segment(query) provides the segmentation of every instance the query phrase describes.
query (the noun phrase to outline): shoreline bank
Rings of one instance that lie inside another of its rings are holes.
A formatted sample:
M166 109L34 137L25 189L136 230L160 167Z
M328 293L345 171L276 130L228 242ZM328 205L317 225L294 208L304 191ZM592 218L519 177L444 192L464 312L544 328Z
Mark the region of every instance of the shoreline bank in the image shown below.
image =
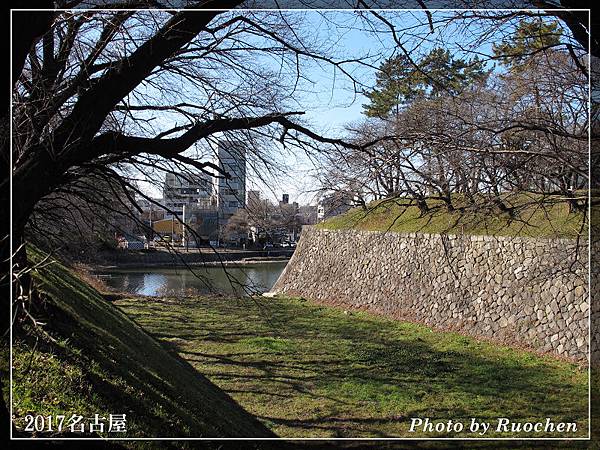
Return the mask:
M247 258L239 260L210 261L200 262L193 262L185 264L178 262L168 263L164 262L143 264L135 263L120 263L116 265L89 265L91 272L116 270L114 271L124 270L147 269L184 269L187 267L195 268L202 267L221 267L223 266L231 268L280 263L289 261L290 257L265 257L264 259L260 258Z

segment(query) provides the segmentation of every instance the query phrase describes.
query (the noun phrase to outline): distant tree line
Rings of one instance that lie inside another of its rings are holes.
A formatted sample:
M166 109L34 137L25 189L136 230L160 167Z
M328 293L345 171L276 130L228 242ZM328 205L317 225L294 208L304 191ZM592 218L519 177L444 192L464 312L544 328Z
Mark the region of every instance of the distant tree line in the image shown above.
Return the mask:
M311 218L304 214L297 204L282 203L276 204L267 199L257 198L249 201L245 208L239 209L228 221L223 230L224 238L230 240L239 240L243 238L250 238L247 242L252 245L263 245L268 242L273 242L281 240L288 240L289 236L299 236L302 226L311 223Z

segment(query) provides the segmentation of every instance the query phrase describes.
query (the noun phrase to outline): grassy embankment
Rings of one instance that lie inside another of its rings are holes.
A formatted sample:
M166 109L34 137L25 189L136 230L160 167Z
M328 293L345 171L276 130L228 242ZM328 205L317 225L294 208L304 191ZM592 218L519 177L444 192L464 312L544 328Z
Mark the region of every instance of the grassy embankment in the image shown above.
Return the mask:
M557 421L576 421L578 428L577 437L587 434L587 371L573 364L479 341L452 333L433 332L424 326L390 320L362 312L348 314L337 308L319 306L299 299L271 299L262 301L194 298L182 299L120 299L115 303L147 330L184 358L280 436L291 437L345 437L424 436L428 433L407 433L411 417L450 418L467 422L473 417L494 422L499 416L518 421L538 421L549 417ZM451 433L429 433L430 436L455 436ZM491 432L485 436L500 436Z
M99 435L110 437L177 436L269 436L269 431L180 357L170 353L129 318L103 298L99 293L57 262L53 261L33 273L37 288L46 298L45 312L39 311L35 314L49 324L46 328L55 340L57 344L39 341L36 347L35 339L22 333L16 333L13 345L14 364L13 377L13 395L14 421L18 431L23 429L25 415L83 415L87 424L96 413L107 418L109 414L127 414L127 431L126 435L103 433ZM30 251L30 259L38 262L42 260L41 252ZM43 434L50 437L57 434L53 432ZM8 367L2 367L3 378Z
M436 234L441 233L458 234L538 237L564 237L587 236L587 229L584 223L584 214L580 212L570 212L567 202L538 202L536 197L521 195L505 199L508 205L515 208L515 216L511 218L507 213L501 213L490 208L485 208L477 211L466 209L461 211L461 203L457 201L456 211L450 213L440 201L429 201L428 204L431 209L428 214L422 214L416 206L408 200L400 199L382 200L370 203L366 209L354 208L346 213L331 218L317 225L319 228L332 229L356 229L368 231L387 231L407 233L416 232Z

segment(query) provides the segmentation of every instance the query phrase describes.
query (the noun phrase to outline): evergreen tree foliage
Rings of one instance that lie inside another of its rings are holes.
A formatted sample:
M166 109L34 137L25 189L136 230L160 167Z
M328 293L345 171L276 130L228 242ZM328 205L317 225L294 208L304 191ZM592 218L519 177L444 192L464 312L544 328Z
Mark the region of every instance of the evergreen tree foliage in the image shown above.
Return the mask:
M404 109L418 98L434 98L443 95L457 95L473 83L483 80L489 72L485 68L484 62L477 57L470 59L456 58L451 55L449 51L441 48L435 48L417 62L404 55L394 55L383 62L376 76L375 88L365 94L371 102L363 106L366 116L384 118L399 111Z
M502 64L506 66L511 70L517 70L525 64L530 58L543 51L559 45L561 41L562 32L557 21L549 22L545 22L541 20L524 20L520 21L514 33L497 45L493 45L494 56L500 60Z

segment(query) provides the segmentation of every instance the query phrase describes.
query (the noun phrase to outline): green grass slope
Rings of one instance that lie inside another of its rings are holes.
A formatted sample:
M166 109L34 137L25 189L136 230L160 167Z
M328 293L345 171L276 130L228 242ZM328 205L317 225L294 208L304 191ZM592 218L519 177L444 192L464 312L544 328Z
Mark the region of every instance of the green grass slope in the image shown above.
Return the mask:
M33 273L36 287L46 299L45 309L36 314L48 324L46 328L57 342L49 344L24 335L15 338L13 344L13 417L18 431L23 429L25 415L82 415L87 423L97 413L107 418L109 414L127 414L127 434L99 433L107 437L243 437L274 436L269 430L176 354L170 353L129 318L66 268L55 261L47 261ZM29 253L31 261L40 262L44 258L40 252L34 250ZM169 320L169 308L166 304L162 318ZM56 431L43 433L49 436L57 435Z
M506 200L507 204L515 208L516 214L512 219L508 214L496 211L492 208L486 208L476 211L467 208L461 209L458 200L456 212L449 212L440 201L429 201L431 211L423 216L417 207L406 199L390 199L372 202L367 209L355 208L343 214L331 218L317 225L318 228L333 229L355 229L369 231L388 231L404 233L417 232L435 234L443 233L454 234L542 237L542 238L587 236L587 229L584 222L584 213L570 212L567 202L555 201L538 202L536 197L521 195Z

